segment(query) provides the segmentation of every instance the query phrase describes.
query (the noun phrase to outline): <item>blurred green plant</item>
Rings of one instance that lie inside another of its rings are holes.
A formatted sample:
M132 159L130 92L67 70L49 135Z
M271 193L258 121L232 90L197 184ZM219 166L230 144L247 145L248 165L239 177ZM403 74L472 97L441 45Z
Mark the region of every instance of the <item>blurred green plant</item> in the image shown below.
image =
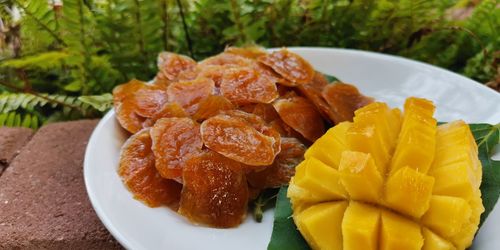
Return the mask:
M500 7L498 0L330 0L232 0L228 1L210 0L38 0L0 0L0 125L21 125L35 127L51 121L100 116L110 105L110 92L114 86L133 78L144 80L152 79L156 72L156 55L161 51L166 50L191 55L198 60L221 51L228 45L258 44L267 47L298 46L316 46L352 48L399 55L431 63L460 73L491 86L498 86L500 76L498 63L500 56ZM28 97L39 101L22 103Z

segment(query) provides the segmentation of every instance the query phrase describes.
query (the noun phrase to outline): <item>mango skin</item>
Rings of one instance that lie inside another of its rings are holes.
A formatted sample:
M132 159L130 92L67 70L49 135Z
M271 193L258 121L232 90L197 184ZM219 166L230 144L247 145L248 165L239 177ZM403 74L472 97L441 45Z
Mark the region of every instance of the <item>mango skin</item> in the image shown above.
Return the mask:
M353 122L343 123L331 129L307 150L305 161L298 166L296 174L291 180L288 195L292 203L294 221L305 238L313 249L351 249L355 250L388 249L463 250L471 245L479 224L480 216L484 211L480 189L482 170L475 141L467 124L460 120L437 126L433 116L435 108L431 101L420 98L408 98L403 113L382 103L373 103L356 111Z

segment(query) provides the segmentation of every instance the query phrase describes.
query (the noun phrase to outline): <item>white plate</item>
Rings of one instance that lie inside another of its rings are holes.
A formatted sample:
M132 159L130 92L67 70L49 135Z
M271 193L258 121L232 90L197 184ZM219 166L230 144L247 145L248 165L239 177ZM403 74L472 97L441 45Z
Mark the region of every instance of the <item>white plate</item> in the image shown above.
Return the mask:
M266 249L271 235L273 216L272 210L265 212L263 223L256 223L249 217L239 228L229 229L215 229L191 225L182 217L166 208L150 208L133 199L131 193L125 188L116 172L117 168L120 148L127 137L116 121L114 112L110 111L100 122L90 138L85 157L84 174L87 191L94 209L105 226L122 245L129 249ZM346 82L355 84L363 93L394 106L401 107L405 99L410 96L424 97L433 101L437 106L436 116L439 121L448 121L456 119L463 119L468 122L479 122L496 123L500 122L500 94L460 75L426 64L397 57L351 50L319 48L289 48L308 60L319 71L336 76ZM497 207L484 225L475 241L475 249L500 249L500 211Z

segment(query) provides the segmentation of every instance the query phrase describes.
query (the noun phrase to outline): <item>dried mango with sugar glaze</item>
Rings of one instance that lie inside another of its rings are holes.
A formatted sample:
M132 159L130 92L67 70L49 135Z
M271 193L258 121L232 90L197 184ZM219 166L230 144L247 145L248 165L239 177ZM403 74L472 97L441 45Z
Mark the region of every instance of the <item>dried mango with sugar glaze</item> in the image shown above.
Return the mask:
M438 126L434 116L435 107L432 102L424 99L411 97L406 100L403 113L398 109L391 109L385 103L375 102L357 110L352 122L344 122L330 129L306 151L304 161L297 166L296 173L291 179L287 194L291 201L293 210L293 218L299 230L313 249L344 249L348 250L391 249L421 249L430 250L453 249L465 249L471 246L483 209L480 188L482 173L477 146L468 125L460 120Z

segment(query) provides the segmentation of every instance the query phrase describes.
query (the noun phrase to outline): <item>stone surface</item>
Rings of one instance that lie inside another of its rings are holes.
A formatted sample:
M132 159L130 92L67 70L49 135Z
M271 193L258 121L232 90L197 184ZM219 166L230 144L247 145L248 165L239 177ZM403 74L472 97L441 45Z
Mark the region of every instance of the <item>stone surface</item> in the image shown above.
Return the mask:
M26 128L20 128L0 127L0 176L3 171L10 163L19 152L22 147L28 142L33 134L33 130Z
M82 170L85 148L90 135L97 121L84 120L80 121L51 124L40 129L5 171L0 179L0 249L114 249L121 248L100 222L91 206L85 189Z

